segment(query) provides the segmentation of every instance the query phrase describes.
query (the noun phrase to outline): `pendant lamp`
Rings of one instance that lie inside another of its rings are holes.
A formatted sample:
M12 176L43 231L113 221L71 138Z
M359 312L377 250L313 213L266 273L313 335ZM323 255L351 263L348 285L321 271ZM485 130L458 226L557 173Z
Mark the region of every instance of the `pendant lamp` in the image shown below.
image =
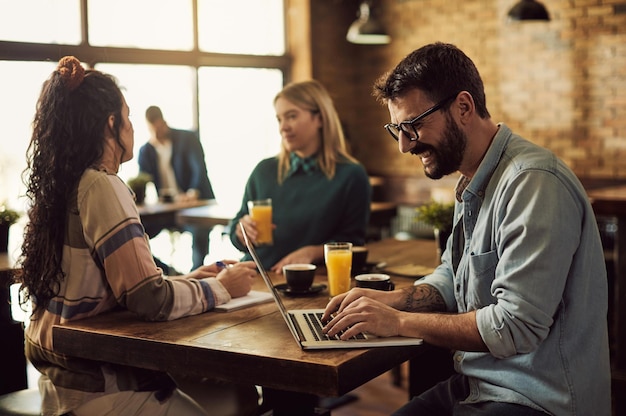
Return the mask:
M379 22L371 16L370 9L370 5L368 1L363 1L360 5L358 17L351 25L348 31L346 38L349 42L357 44L388 44L391 40L389 35L384 30Z
M539 20L549 21L550 18L547 10L543 4L534 0L520 0L512 7L508 13L509 19L518 21Z

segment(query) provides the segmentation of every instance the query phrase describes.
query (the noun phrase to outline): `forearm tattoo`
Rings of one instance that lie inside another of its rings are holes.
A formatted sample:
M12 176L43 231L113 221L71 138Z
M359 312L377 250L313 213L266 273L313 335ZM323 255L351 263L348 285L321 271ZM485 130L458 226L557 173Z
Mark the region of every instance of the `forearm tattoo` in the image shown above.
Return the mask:
M404 289L405 295L405 303L404 310L412 312L444 312L446 309L445 303L439 291L432 286L427 284L419 284L421 285L414 286Z

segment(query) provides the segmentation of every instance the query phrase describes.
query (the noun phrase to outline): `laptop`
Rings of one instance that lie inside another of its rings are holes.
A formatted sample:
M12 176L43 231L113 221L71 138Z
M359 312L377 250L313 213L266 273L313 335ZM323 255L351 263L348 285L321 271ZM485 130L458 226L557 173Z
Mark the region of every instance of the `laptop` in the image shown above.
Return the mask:
M341 340L338 336L330 337L322 332L323 325L321 318L325 309L305 309L287 310L278 291L274 286L259 258L253 245L250 241L243 225L239 224L244 238L246 247L253 259L279 310L295 340L302 349L325 349L348 348L364 348L388 346L396 346L419 345L423 343L423 339L395 336L397 337L380 337L363 333L348 340Z

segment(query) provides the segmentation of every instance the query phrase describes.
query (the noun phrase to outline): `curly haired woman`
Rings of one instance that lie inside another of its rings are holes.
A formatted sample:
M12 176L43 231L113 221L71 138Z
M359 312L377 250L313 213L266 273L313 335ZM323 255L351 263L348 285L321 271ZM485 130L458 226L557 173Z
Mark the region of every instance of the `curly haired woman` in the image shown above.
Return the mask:
M192 399L180 390L169 374L67 357L55 351L52 341L52 326L100 314L121 306L145 320L164 321L205 312L217 305L248 293L256 273L253 262L243 262L222 270L215 265L203 266L188 275L166 278L155 264L134 201L134 195L117 175L119 166L133 157L134 132L125 99L114 78L96 70L85 70L75 57L64 57L44 85L37 104L32 137L28 151L27 192L31 205L20 262L23 270L21 292L21 304L32 303L33 311L26 333L26 356L40 372L39 388L43 398L42 413L46 415L99 415L122 414L145 415L206 415L205 411Z

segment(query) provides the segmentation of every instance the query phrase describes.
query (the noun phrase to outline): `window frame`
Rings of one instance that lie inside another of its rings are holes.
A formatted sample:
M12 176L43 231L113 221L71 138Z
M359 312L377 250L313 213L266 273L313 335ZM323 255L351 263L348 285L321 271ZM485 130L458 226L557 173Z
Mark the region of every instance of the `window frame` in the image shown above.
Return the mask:
M287 11L289 0L284 0L285 26L285 53L281 55L257 55L216 53L201 51L198 47L198 9L197 0L193 0L192 4L193 28L193 50L185 51L115 47L102 47L89 45L88 28L88 0L80 0L81 32L82 43L76 45L33 43L0 40L0 60L9 61L51 61L55 62L68 55L75 56L90 67L96 67L98 63L172 65L193 67L196 71L201 67L266 68L279 70L283 72L284 83L288 83L292 78L293 59L289 54L289 45L287 31ZM195 92L195 107L198 108L198 86L196 81ZM194 117L195 125L199 125L199 116L196 111Z
M199 74L200 68L210 67L268 69L282 71L283 85L292 81L295 73L298 77L310 78L310 38L306 36L288 34L288 29L298 27L298 32L308 33L309 0L283 0L285 50L283 55L264 55L232 54L201 51L198 46L198 0L192 0L193 49L186 51L108 46L94 46L89 44L88 11L88 0L79 0L81 40L80 44L53 44L0 40L0 61L43 62L55 63L64 56L72 55L80 59L87 67L98 68L98 64L132 64L187 66L195 72L195 80L192 86L192 129L198 131L202 129L203 119L199 113L200 107ZM287 12L291 7L303 11L296 19Z

